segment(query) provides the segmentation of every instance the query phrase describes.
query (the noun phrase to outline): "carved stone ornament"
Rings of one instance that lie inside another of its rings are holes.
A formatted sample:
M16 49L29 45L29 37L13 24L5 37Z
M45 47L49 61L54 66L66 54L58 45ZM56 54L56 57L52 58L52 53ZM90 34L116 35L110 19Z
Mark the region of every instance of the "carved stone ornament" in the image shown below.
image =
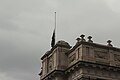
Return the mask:
M108 55L107 52L97 51L95 51L95 57L97 58L104 59L108 59Z
M48 67L49 71L51 71L53 67L53 58L51 57L50 56L49 61Z

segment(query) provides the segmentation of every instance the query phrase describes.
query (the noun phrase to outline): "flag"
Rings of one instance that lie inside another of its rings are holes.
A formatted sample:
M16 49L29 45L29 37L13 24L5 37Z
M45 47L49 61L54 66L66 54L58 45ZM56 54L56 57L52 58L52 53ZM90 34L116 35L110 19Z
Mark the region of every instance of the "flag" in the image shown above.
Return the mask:
M55 29L54 29L52 37L51 46L52 48L55 44Z

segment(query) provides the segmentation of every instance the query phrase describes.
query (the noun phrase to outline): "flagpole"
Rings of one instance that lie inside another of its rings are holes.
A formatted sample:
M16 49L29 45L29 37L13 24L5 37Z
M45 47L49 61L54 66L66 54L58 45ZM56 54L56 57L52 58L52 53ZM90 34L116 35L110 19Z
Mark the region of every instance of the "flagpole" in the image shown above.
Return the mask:
M55 31L56 29L56 11L55 13Z
M55 35L54 40L54 44L55 46L56 38L56 11L55 13L55 21L54 32L54 37Z
M55 13L55 24L54 28L55 38L55 42L56 40L56 28L57 24L56 19L56 11Z

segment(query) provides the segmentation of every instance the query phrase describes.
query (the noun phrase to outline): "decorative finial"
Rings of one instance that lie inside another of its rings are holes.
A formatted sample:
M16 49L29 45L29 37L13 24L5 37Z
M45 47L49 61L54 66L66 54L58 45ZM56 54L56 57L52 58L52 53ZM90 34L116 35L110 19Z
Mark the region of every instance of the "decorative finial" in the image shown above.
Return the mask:
M110 43L113 41L109 40L107 42L108 44L107 45L112 47L113 45Z
M78 41L76 42L80 42L81 39L79 38L75 39Z
M85 41L84 37L86 36L82 34L80 37L81 37L81 41Z
M92 36L88 36L88 42L94 43L93 42L91 39L92 39Z

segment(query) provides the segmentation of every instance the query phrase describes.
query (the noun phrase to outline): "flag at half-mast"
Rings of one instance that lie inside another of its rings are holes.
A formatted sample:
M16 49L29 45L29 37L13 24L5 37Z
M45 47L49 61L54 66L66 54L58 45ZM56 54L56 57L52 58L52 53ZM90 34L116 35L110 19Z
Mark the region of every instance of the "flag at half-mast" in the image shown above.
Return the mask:
M52 37L51 46L52 48L55 44L55 36L56 24L56 11L55 14L55 26Z
M52 37L51 46L52 48L55 44L55 29L54 29Z

